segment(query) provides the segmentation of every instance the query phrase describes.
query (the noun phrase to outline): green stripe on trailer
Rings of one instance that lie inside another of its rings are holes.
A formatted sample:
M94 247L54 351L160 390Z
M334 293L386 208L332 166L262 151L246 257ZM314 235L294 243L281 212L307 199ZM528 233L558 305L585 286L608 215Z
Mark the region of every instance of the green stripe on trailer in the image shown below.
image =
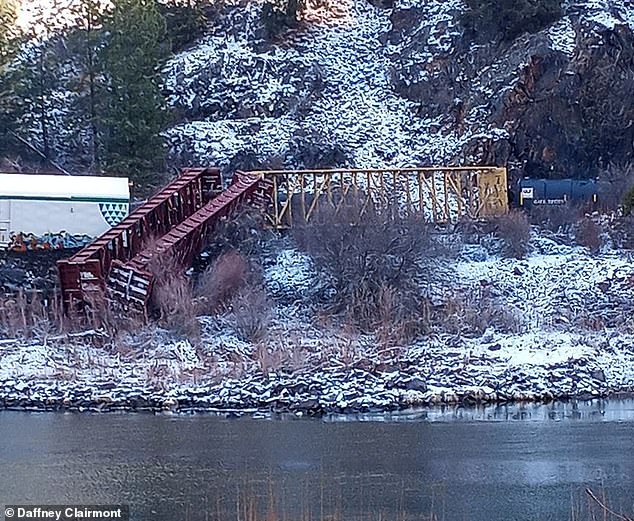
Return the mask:
M53 197L42 196L34 197L32 196L0 195L0 200L18 200L25 201L70 202L81 202L104 203L130 203L129 199L102 198L94 197Z

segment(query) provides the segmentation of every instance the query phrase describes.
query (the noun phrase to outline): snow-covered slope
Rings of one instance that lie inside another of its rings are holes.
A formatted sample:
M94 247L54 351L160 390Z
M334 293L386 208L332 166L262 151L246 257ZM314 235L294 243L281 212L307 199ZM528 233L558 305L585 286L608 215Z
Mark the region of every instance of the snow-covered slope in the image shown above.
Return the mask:
M306 163L301 153L304 147L338 148L344 152L337 160L358 167L399 166L492 160L486 154L494 142L510 139L509 128L495 113L515 87L523 82L522 70L531 62L528 40L545 41L551 48L571 58L577 49L577 32L582 22L597 30L623 24L634 29L634 8L629 0L588 0L568 6L565 17L536 37L523 37L519 44L490 59L475 71L467 71L469 57L460 53L462 30L457 19L465 5L459 0L401 0L391 9L375 7L365 0L343 0L314 12L309 9L300 28L283 35L270 46L253 36L262 2L256 0L229 13L224 21L197 46L173 58L164 69L165 91L173 105L184 118L167 132L173 156L179 162L218 164L225 168L246 156L260 164L298 166ZM447 99L442 107L429 111L428 92L440 92L440 98L455 93L459 100ZM464 104L463 121L457 122L454 103ZM422 97L402 95L415 87ZM466 54L479 55L477 45Z
M390 86L391 55L398 50L382 45L379 37L390 29L389 10L376 8L364 1L347 0L340 4L338 16L323 24L309 24L306 28L288 35L286 45L259 52L247 38L209 36L199 47L175 57L165 69L167 91L173 105L189 109L192 103L217 103L217 110L211 117L181 124L168 132L174 148L193 146L196 158L226 166L236 153L246 151L254 152L264 161L278 156L292 164L292 141L307 134L318 134L324 143L339 145L348 152L348 163L361 167L389 164L405 166L432 162L442 162L460 150L460 139L453 132L442 132L442 121L416 117L417 104L398 96ZM457 2L432 2L432 21L448 17ZM240 111L245 111L245 102L264 115L240 118Z
M444 162L456 154L467 137L443 128L443 118L426 119L416 115L418 104L400 97L391 87L390 73L398 48L380 43L381 36L391 29L390 10L376 8L363 0L348 0L339 4L337 16L325 23L312 23L288 35L284 47L278 46L264 52L259 52L248 38L210 36L197 47L174 58L165 69L166 89L173 105L186 110L200 97L217 101L217 111L208 118L184 123L171 129L168 134L173 147L184 149L191 145L201 161L226 165L238 151L253 151L264 161L277 155L291 163L293 137L316 133L328 144L337 144L347 151L349 163L359 167L368 167L388 164L401 166ZM451 13L461 4L457 1L445 2L424 2L429 14L427 22L433 26L452 19ZM240 119L238 109L245 100L266 115ZM437 47L448 44L439 37L429 41L430 57ZM247 86L231 91L226 90L233 85Z

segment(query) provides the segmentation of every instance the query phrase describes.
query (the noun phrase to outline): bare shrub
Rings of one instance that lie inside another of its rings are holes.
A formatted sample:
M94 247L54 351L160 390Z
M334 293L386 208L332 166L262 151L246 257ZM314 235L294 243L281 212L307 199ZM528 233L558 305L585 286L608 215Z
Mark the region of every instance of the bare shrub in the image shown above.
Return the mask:
M249 268L245 259L237 251L230 251L223 254L214 261L200 276L198 280L197 293L201 298L201 311L210 314L216 312L232 298L245 284L249 275Z
M617 218L606 227L606 231L613 245L620 248L634 249L634 215L624 215Z
M521 332L523 327L523 321L521 315L508 307L495 303L490 296L481 294L477 291L464 295L455 295L447 300L437 312L438 316L436 322L444 332L459 335L482 335L489 326L503 333L512 333L517 334Z
M597 331L602 331L606 326L606 322L604 318L598 314L590 312L587 310L583 310L574 318L574 324L575 328L582 330Z
M293 229L293 235L299 246L311 256L317 269L326 276L331 291L327 299L328 312L344 315L359 328L366 331L376 330L380 326L385 328L388 320L394 325L402 323L409 324L405 329L410 336L427 328L419 312L424 300L419 293L419 283L431 274L429 261L423 269L422 259L436 256L440 249L432 238L430 227L422 219L383 215L370 206L365 209L362 201L353 199L342 205L338 212L326 204L308 224Z
M244 256L248 257L262 253L264 245L273 232L264 227L264 217L262 211L251 207L247 207L228 218L222 219L215 227L212 234L207 239L207 243L204 250L210 259L214 259L229 251L236 251Z
M554 233L565 233L578 221L580 214L580 208L569 204L564 205L548 205L534 206L530 211L530 222Z
M398 290L392 287L385 287L380 290L376 330L376 336L380 346L385 349L406 344L409 340L421 333L428 333L431 329L431 306L429 302L422 298L416 303L401 300ZM411 309L417 304L418 309Z
M235 330L239 338L245 341L254 342L260 341L266 336L271 320L271 303L267 298L264 289L260 287L245 287L233 298L231 304L233 321Z
M512 211L496 218L496 235L503 241L502 252L505 256L521 259L527 255L530 238L530 224L527 215L521 211Z
M265 376L268 376L271 372L278 371L286 365L289 358L288 354L278 346L268 346L261 344L255 351L254 358L260 369Z
M62 332L65 325L65 320L60 300L56 297L46 298L36 291L27 292L20 290L15 295L7 296L0 298L0 336L6 337L41 338Z
M95 335L91 341L100 343L117 337L124 321L128 319L129 315L117 312L112 306L104 287L93 287L90 292L85 292L81 304L73 309L68 309L65 315L61 300L52 307L51 315L58 313L60 318L52 320L59 324L56 329L70 334L80 332L98 331L100 335ZM59 312L54 310L58 308Z
M584 217L579 223L576 232L576 240L577 244L588 248L591 252L596 253L600 250L602 243L601 235L602 231L600 226L595 221L588 217Z
M177 333L194 339L200 337L200 326L196 318L196 304L190 282L184 273L182 265L174 255L164 255L153 259L149 266L150 270L154 277L154 283L150 305L151 309L158 313L158 320L169 329Z

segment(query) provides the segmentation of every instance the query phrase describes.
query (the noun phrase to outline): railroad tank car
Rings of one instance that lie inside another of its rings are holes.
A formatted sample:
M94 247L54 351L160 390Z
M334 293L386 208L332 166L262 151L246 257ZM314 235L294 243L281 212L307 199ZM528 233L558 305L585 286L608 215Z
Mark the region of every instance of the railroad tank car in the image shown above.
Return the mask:
M0 173L0 250L62 249L83 246L122 220L129 212L130 195L128 179L114 177Z
M518 186L516 203L521 207L529 209L538 206L566 205L567 204L596 204L598 201L598 183L593 179L538 179L524 178L519 181Z

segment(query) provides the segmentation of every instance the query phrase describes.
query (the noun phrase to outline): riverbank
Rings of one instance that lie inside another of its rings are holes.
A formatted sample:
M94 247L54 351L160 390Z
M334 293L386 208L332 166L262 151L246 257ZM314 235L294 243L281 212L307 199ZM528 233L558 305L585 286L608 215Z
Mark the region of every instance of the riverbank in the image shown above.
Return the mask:
M45 410L293 411L311 414L383 411L442 403L494 403L601 397L634 392L634 344L631 252L608 249L593 254L586 248L556 240L534 229L527 259L509 259L499 255L499 243L491 236L481 237L477 243L462 242L455 255L434 257L433 276L420 284L429 302L430 328L412 340L400 334L396 320L365 334L346 321L322 312L319 301L329 289L308 255L298 250L290 240L277 239L258 258L268 305L265 318L247 314L246 318L266 327L264 334L248 340L235 308L196 318L197 335L190 337L152 325L110 335L98 330L72 335L45 333L46 328L36 329L30 338L0 338L0 407Z
M56 343L45 345L1 344L0 407L16 409L55 410L145 410L196 411L215 410L238 411L300 411L307 414L384 411L440 403L473 403L523 401L550 401L555 399L604 397L620 393L634 393L634 337L603 333L592 335L554 332L472 339L453 345L450 338L428 340L390 354L372 347L369 338L345 339L336 335L303 351L289 350L281 342L277 351L261 347L249 352L250 347L228 336L213 349L197 348L187 341L167 341L132 352L114 348ZM310 326L305 324L304 342L310 341Z

